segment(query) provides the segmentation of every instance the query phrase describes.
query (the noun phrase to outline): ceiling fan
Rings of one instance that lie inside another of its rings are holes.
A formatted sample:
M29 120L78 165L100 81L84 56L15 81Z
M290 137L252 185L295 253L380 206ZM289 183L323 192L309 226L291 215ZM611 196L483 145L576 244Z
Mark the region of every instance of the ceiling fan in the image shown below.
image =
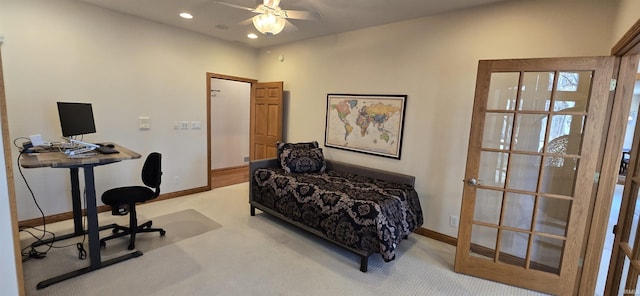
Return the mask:
M295 27L286 19L319 20L319 14L315 12L294 10L284 10L279 7L280 0L262 0L263 3L254 8L247 7L229 3L218 1L216 3L256 13L257 15L251 18L252 21L256 29L263 34L269 37L278 34L283 30L286 22L290 26Z

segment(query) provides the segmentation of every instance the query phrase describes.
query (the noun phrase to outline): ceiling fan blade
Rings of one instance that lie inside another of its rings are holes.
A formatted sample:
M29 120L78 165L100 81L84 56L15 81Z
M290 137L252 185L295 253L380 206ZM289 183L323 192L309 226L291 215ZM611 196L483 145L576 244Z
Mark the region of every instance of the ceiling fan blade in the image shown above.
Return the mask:
M285 25L283 31L290 32L294 32L298 30L298 29L294 24L289 21L285 19Z
M224 2L220 1L216 1L215 3L216 3L230 7L235 8L236 8L252 12L257 13L259 13L254 9L256 8L251 8L234 4Z
M287 10L283 10L287 13L287 18L295 19L308 20L318 20L320 19L320 15L316 12L307 11Z
M253 23L253 17L246 19L240 22L239 24L242 25L252 25Z

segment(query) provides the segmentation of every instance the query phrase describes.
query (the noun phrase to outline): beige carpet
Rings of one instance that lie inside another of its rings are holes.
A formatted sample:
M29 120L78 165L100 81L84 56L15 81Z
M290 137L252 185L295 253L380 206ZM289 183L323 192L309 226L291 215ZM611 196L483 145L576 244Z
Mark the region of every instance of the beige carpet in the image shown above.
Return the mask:
M542 294L452 272L456 248L419 235L412 235L398 246L396 260L385 264L380 255L371 255L368 272L359 272L359 258L353 254L258 211L255 217L249 216L248 185L244 183L184 197L148 203L140 207L139 213L153 217L181 210L194 209L225 227L146 252L143 256L107 267L36 291L34 280L27 288L27 295L106 295L129 296L152 295L156 296L173 295L296 295L315 296L338 295L434 295L513 296ZM68 261L78 261L72 252Z
M222 226L194 209L187 209L155 217L138 219L140 223L149 219L153 221L153 227L160 227L166 230L166 236L161 236L157 233L146 233L138 234L136 238L136 249L144 253L214 230ZM23 269L25 284L29 291L29 295L49 295L46 288L42 290L35 290L35 285L41 281L71 271L88 266L90 259L82 260L78 259L78 251L75 244L84 240L81 236L58 242L53 245L63 248L52 248L44 259L30 259L23 264ZM102 261L132 252L127 249L129 241L129 236L108 240L106 247L101 250ZM109 219L108 223L99 223L103 225L113 223L128 225L128 216L123 216L113 219ZM20 240L23 247L29 245L34 239ZM100 232L100 237L105 237L112 233L110 229ZM46 250L46 245L36 248L41 251ZM88 251L88 242L84 241L84 246ZM67 231L63 230L59 233L70 233L71 229Z

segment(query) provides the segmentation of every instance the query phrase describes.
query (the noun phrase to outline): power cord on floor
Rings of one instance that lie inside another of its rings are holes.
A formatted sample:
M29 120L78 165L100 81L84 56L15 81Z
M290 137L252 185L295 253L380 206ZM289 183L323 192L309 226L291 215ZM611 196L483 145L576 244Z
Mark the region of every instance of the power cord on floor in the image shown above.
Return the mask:
M84 248L84 244L80 242L76 244L78 251L78 258L81 260L85 260L87 256L86 250Z

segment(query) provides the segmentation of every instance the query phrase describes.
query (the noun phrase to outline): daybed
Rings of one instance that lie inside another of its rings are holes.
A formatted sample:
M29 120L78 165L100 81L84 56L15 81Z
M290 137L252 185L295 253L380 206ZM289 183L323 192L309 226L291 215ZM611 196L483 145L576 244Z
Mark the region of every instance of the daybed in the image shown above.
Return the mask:
M254 216L256 208L261 210L330 241L359 255L361 259L360 270L366 273L368 265L368 257L374 253L380 253L386 263L394 259L397 245L424 222L417 192L413 189L415 177L386 171L348 164L324 159L320 151L321 169L309 164L296 167L283 160L290 151L279 149L279 158L254 161L250 162L250 197L251 215Z

